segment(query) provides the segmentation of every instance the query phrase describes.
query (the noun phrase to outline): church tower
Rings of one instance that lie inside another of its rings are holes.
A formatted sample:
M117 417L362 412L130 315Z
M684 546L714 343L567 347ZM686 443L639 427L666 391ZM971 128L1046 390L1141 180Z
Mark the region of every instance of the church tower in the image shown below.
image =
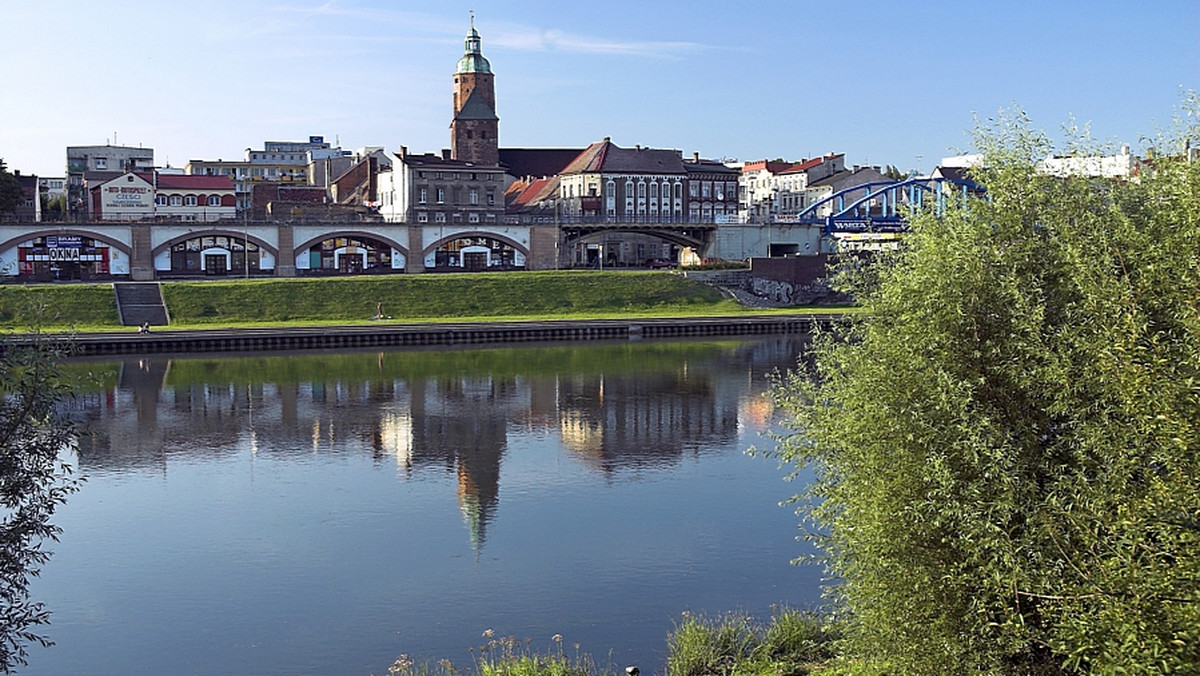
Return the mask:
M495 111L494 77L489 62L481 53L481 38L474 26L472 14L470 29L465 39L465 53L458 63L454 78L454 116L451 125L451 155L453 159L483 165L494 166L499 163L498 142L498 117Z

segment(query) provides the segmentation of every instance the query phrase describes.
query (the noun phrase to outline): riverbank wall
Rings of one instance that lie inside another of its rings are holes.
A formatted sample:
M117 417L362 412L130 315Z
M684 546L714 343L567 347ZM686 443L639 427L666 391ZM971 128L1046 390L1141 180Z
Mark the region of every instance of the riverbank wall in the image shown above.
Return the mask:
M397 324L196 330L153 330L147 334L134 331L81 334L71 337L76 355L83 356L303 350L441 346L595 340L627 340L807 333L834 320L837 315L813 314L773 314L769 315L585 320L539 320L506 322Z

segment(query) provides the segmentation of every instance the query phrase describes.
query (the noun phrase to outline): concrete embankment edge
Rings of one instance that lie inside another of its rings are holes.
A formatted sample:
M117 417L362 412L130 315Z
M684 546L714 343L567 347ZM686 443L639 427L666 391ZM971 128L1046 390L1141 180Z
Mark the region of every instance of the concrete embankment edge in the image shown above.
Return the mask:
M558 320L470 323L395 324L247 329L193 330L156 330L143 334L133 332L80 334L74 337L75 354L82 356L141 354L232 352L441 346L598 340L680 338L806 333L833 320L837 315L813 314L775 314L749 316L587 320Z

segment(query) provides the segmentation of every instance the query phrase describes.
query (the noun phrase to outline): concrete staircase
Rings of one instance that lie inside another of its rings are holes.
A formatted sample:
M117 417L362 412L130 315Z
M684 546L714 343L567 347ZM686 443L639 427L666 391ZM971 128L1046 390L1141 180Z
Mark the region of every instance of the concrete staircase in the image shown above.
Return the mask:
M120 282L113 285L116 296L117 307L121 323L126 326L139 326L145 322L153 326L164 326L169 324L169 316L162 295L160 284L153 282Z

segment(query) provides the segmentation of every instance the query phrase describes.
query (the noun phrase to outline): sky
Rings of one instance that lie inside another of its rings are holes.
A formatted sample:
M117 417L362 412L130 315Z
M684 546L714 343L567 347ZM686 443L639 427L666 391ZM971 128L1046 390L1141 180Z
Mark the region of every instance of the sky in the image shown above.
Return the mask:
M11 170L61 177L67 146L111 144L154 148L156 165L182 167L191 159L244 160L246 148L318 135L349 150L369 146L433 153L449 146L453 74L473 12L495 78L501 147L581 148L609 136L620 147L640 145L727 160L804 159L831 152L845 153L846 162L928 172L944 157L971 150L971 129L1004 111L1023 110L1037 128L1058 139L1067 124L1086 125L1099 142L1129 143L1136 153L1179 115L1186 92L1200 90L1200 3L1196 0L919 0L733 0L565 2L558 0L275 0L135 1L0 0L0 155Z

